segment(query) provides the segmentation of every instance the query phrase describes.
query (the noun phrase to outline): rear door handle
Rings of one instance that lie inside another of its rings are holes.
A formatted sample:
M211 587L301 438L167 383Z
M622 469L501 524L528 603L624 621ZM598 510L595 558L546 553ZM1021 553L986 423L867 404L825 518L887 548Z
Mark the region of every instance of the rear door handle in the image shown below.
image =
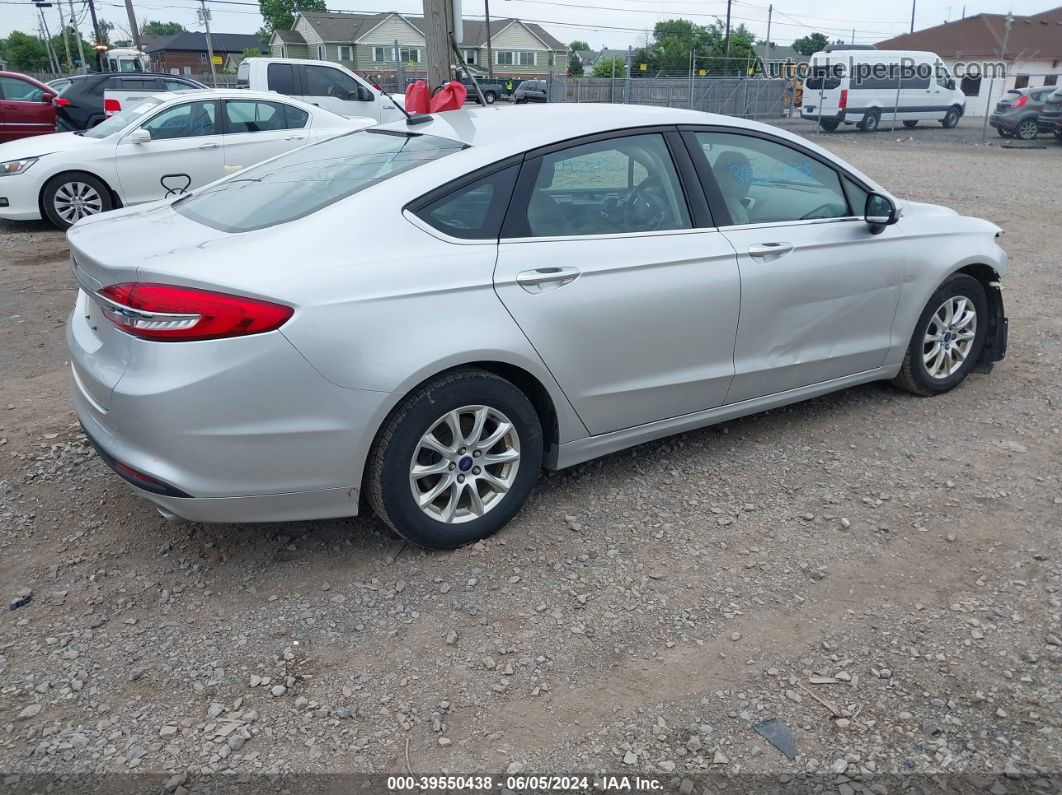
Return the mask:
M218 148L219 144L215 143L209 143L205 144L201 144L198 148L202 150L213 149Z
M749 256L755 259L760 259L765 261L769 261L777 259L792 251L793 245L786 242L772 242L750 246L748 250Z
M518 273L516 277L517 284L527 291L533 293L541 292L547 289L553 289L570 283L576 279L580 273L579 269L574 267L544 267Z
M286 138L287 141L305 140L305 136L303 135L294 135Z

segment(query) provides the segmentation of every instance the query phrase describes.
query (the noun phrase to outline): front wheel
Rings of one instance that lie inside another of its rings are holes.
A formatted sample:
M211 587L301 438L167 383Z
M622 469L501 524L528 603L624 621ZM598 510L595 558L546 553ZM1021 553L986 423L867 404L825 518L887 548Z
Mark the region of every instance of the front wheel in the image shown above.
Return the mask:
M486 104L491 105L495 103L497 98L497 94L491 91L487 91L483 93Z
M961 114L958 108L952 107L947 112L941 123L945 129L951 129L957 126L960 118Z
M867 112L858 126L863 132L875 132L878 128L880 121L880 115L878 111L874 110Z
M82 218L112 209L113 204L109 190L100 180L90 174L79 172L72 172L56 176L46 184L42 196L43 209L48 220L61 230L66 230Z
M984 288L978 280L966 274L959 273L951 276L940 285L928 301L917 323L900 371L892 383L920 396L930 396L949 391L962 382L976 364L984 347L988 321L988 306Z
M510 382L485 370L471 369L448 373L418 388L396 408L380 432L369 457L366 482L368 500L379 517L403 537L426 548L452 549L495 534L521 509L537 480L543 457L543 433L537 413L526 395Z

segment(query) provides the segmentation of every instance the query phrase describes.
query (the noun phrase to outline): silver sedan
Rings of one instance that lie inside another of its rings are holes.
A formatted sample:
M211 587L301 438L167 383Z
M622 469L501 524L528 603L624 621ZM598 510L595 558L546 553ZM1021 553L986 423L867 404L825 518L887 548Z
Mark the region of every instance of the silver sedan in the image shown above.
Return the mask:
M200 521L246 522L354 516L363 497L394 530L425 547L452 548L497 532L522 508L542 468L560 469L639 443L883 378L924 397L945 392L1004 356L1008 330L998 283L1007 265L996 225L945 208L897 199L865 174L798 136L758 123L682 110L630 106L546 105L519 113L491 108L445 113L419 124L396 123L352 133L274 158L179 199L87 218L68 232L79 293L68 331L76 412L104 460L163 513Z

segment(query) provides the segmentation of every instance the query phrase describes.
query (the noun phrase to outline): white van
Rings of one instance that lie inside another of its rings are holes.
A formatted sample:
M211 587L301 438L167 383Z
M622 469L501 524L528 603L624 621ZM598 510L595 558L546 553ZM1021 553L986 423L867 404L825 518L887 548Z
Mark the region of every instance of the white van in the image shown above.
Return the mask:
M287 95L347 117L367 117L381 123L402 119L404 115L394 102L403 102L403 97L395 97L394 101L356 74L337 63L316 60L257 57L243 59L238 68L238 81L247 83L249 88L256 91L271 91Z
M862 131L873 132L882 124L891 122L893 115L907 127L915 127L919 121L938 121L946 128L955 127L965 110L965 97L939 57L931 52L909 51L889 51L858 49L815 53L810 59L808 76L804 82L801 117L816 121L824 130L833 131L841 124L856 124Z

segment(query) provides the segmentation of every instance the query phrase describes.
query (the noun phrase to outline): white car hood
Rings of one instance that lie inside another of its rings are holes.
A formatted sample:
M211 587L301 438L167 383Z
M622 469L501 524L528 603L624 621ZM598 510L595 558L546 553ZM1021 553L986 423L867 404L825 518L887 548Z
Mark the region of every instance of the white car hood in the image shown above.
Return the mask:
M6 143L0 145L0 162L11 160L79 150L97 146L107 139L88 138L71 132L65 132L38 136L33 136Z

